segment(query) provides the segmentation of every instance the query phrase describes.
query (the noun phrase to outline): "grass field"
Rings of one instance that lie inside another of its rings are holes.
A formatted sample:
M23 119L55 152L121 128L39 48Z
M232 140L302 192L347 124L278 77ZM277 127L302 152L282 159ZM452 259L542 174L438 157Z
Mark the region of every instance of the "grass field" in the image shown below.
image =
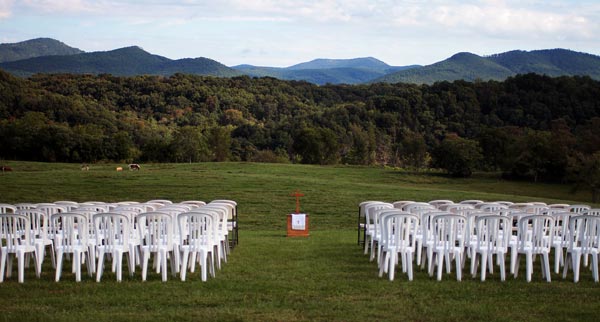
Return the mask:
M223 198L236 200L239 204L240 224L240 242L216 277L202 284L198 272L189 275L186 283L171 277L163 284L157 274L150 274L147 282L142 283L139 268L132 279L124 273L124 282L116 283L112 274L105 274L100 284L84 274L82 283L74 283L74 276L64 269L60 284L53 281L54 271L46 260L41 279L36 279L32 269L27 270L24 284L17 284L15 275L0 285L0 320L13 321L84 320L107 321L155 320L286 321L362 321L411 320L427 321L500 320L506 321L559 320L597 320L600 307L600 285L593 283L590 271L583 269L580 283L574 284L571 275L565 280L553 273L551 283L542 282L539 265L535 266L533 281L526 284L523 274L500 283L498 271L483 283L467 274L460 283L451 274L439 282L418 268L411 283L399 271L394 282L378 278L376 264L368 260L356 243L356 214L358 202L366 200L396 200L469 199L587 203L591 196L585 192L573 194L568 186L503 181L491 174L478 174L472 179L451 179L434 174L415 174L389 169L358 167L325 167L293 165L239 163L167 164L143 165L140 172L115 172L115 164L93 165L88 172L79 171L79 165L17 162L5 162L16 171L0 174L0 201L9 203L66 200L83 201L98 200L102 201L145 200L163 198L179 201L189 199L210 200ZM294 198L289 196L296 188L303 192L302 209L311 215L311 237L297 239L285 237L285 215L294 209Z

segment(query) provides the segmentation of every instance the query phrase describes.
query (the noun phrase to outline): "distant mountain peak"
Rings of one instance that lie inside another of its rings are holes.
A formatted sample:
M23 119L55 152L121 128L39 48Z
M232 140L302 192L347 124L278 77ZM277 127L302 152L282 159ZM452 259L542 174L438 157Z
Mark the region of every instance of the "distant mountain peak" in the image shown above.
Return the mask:
M0 44L0 62L5 62L16 61L31 58L46 56L67 55L71 55L83 53L83 51L77 48L71 47L57 40L50 38L37 38L15 43L6 43Z
M343 68L363 68L384 70L392 67L385 63L375 58L371 57L359 57L361 58L342 59L338 59L320 58L288 67L288 69L294 70L309 69L320 69Z

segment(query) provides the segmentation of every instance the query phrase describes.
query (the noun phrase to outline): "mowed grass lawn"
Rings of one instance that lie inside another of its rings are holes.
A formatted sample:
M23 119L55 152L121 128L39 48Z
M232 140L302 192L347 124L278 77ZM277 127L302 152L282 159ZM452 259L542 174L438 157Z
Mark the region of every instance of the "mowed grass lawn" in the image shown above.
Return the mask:
M589 203L590 195L583 191L573 195L569 186L504 181L491 174L477 174L471 179L452 179L429 173L417 174L389 169L361 167L326 167L294 165L240 163L162 164L143 164L140 172L116 172L114 164L92 165L90 171L80 171L79 165L18 162L5 162L16 171L0 174L0 203L41 202L62 200L87 201L145 201L150 199L197 200L230 199L237 200L240 217L240 243L233 251L227 264L205 283L201 282L198 269L184 282L170 276L165 284L156 273L150 273L148 282L142 282L139 268L131 279L125 267L123 283L116 283L114 274L105 272L101 284L84 274L82 283L75 283L66 263L61 282L54 282L54 273L47 256L40 280L31 268L27 270L24 284L17 284L15 264L13 277L0 284L0 320L13 321L83 320L106 321L182 320L237 321L393 321L411 320L428 321L501 320L505 321L564 320L597 320L600 316L600 285L593 283L589 269L582 269L580 283L572 283L572 274L565 280L553 273L551 284L543 281L537 260L532 283L525 282L523 272L516 280L509 276L506 282L500 282L498 270L484 282L471 278L465 268L462 282L457 282L453 273L439 282L415 266L415 279L411 283L399 270L393 282L378 277L376 264L369 261L357 244L356 220L358 203L365 200L399 200L468 199ZM294 210L294 198L289 196L296 188L303 192L302 210L310 214L310 238L285 238L286 214Z

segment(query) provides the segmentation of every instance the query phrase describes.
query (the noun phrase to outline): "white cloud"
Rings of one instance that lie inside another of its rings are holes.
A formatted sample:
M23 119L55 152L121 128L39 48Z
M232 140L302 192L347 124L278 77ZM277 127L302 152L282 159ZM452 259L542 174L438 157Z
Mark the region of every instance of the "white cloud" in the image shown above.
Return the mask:
M63 0L59 1L45 0L22 0L21 5L42 13L64 13L68 14L85 13L101 13L103 7L104 1L73 0Z
M11 11L14 1L12 0L0 0L0 19L2 19L10 17L12 13L12 9Z

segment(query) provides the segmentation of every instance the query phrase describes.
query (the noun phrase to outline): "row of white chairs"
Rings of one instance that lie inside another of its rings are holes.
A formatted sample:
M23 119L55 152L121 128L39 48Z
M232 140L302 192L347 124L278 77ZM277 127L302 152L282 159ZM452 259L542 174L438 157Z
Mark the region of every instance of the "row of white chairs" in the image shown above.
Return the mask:
M136 264L142 264L142 279L146 281L148 260L153 253L156 273L162 273L162 281L167 280L167 259L171 260L172 275L180 272L181 279L185 281L187 268L194 272L196 259L200 264L202 280L206 280L208 268L214 277L214 263L219 269L235 243L229 238L230 232L235 232L237 238L237 202L230 200L214 200L207 204L202 201L189 201L174 203L168 200L152 200L144 203L134 202L106 203L102 202L79 203L68 201L41 204L25 203L12 205L0 204L0 262L0 282L11 276L13 256L18 260L19 283L24 281L24 268L29 262L25 255L33 255L37 275L39 278L46 249L50 248L52 266L56 268L55 280L60 281L64 254L73 254L73 270L77 281L81 281L81 265L86 262L90 276L96 272L96 280L100 281L103 271L104 257L112 257L112 269L119 282L122 278L122 255L127 254L130 276L134 273Z
M446 271L450 273L450 262L455 259L457 280L460 280L466 257L471 257L471 272L474 277L481 259L481 280L485 280L486 268L493 273L493 255L500 268L501 280L505 279L504 263L506 254L511 250L510 273L518 277L519 255L524 253L527 262L526 271L527 282L531 280L534 259L538 254L543 258L542 275L550 282L549 255L552 247L555 253L555 272L559 273L559 267L564 266L563 275L565 279L570 265L574 269L574 282L579 280L580 259L582 255L586 266L591 256L593 279L598 282L598 251L600 244L600 210L584 205L547 205L540 203L486 202L471 200L459 204L448 200L435 200L427 203L410 201L389 202L369 201L359 204L359 215L364 215L364 221L359 227L364 233L365 254L370 254L371 261L377 258L381 277L385 272L393 281L395 264L401 259L402 267L412 281L412 269L413 255L423 268L427 262L428 274L433 275L433 268L437 265L437 278L441 280L443 264L446 264Z

